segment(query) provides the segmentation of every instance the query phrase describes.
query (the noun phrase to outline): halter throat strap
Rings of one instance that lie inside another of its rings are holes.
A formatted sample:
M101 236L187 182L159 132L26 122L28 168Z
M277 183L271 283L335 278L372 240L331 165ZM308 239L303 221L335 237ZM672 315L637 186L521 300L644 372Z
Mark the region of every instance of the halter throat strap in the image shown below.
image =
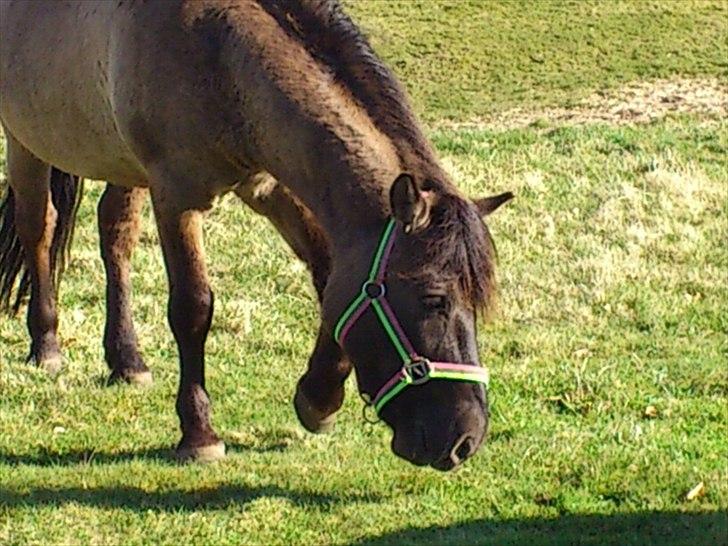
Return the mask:
M371 306L403 364L402 368L389 379L379 390L370 402L377 413L389 402L409 386L421 385L433 379L470 382L488 385L489 378L487 370L471 364L440 362L433 362L417 353L404 331L386 297L386 286L384 282L387 264L394 245L396 220L390 217L381 236L367 277L358 296L353 300L339 318L334 331L334 339L341 346L353 326Z

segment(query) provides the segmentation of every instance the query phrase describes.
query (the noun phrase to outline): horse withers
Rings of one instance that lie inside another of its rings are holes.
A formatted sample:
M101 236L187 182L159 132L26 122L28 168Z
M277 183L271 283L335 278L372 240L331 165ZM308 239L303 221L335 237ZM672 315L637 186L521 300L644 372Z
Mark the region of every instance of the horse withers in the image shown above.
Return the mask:
M416 464L449 470L474 453L483 441L488 424L487 373L480 367L476 341L476 313L489 307L495 288L493 243L482 218L512 197L509 193L473 201L462 196L439 165L398 82L335 0L170 0L163 2L26 2L0 2L0 117L7 140L8 189L0 222L0 302L17 311L27 290L31 359L54 372L60 368L55 288L81 197L80 177L109 181L98 207L101 253L106 271L107 315L103 345L112 380L145 383L152 379L139 349L130 310L130 259L138 236L140 207L150 193L169 280L168 319L179 350L181 376L177 400L182 436L176 451L181 459L211 460L224 456L224 445L212 426L204 373L204 348L213 312L213 296L207 277L201 239L201 219L217 195L233 190L254 210L266 216L311 271L322 311L316 345L295 392L294 405L301 423L312 432L329 430L344 397L344 382L354 368L359 390L393 431L393 452Z

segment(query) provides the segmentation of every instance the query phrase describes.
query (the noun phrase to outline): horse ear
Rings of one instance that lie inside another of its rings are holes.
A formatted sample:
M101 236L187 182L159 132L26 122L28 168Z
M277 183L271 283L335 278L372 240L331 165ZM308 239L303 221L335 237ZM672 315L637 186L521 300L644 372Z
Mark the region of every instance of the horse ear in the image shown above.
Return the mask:
M505 203L514 198L514 194L511 192L506 192L498 195L477 199L474 202L481 216L486 217Z
M424 228L429 224L431 203L433 196L431 191L422 192L411 175L404 173L399 175L392 185L390 191L390 205L392 213L395 219L403 224L405 233L415 232Z

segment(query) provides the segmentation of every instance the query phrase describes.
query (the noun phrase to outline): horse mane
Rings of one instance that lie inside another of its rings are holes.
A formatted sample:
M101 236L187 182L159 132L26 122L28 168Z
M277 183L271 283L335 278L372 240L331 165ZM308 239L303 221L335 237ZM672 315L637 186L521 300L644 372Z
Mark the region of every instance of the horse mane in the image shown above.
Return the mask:
M296 2L281 0L257 0L262 8L272 16L286 33L301 44L336 80L342 84L367 113L376 127L394 143L402 163L411 172L421 178L433 179L441 196L438 206L433 209L431 224L421 236L427 262L416 272L409 272L416 277L445 277L456 281L463 299L475 308L489 311L495 290L495 247L489 232L473 204L461 197L440 168L430 144L422 132L403 88L392 72L376 55L364 34L344 11L338 0L303 0Z
M422 166L424 171L440 173L432 148L423 134L403 88L389 68L380 60L359 28L344 11L338 0L302 0L298 2L290 2L283 0L258 0L260 4L288 34L298 40L310 54L334 76L335 80L341 82L368 114L375 126L395 144L403 164L410 170L416 166Z
M427 276L435 276L456 282L462 298L474 308L487 312L491 310L496 290L495 264L497 258L495 244L486 225L481 218L475 206L464 198L454 194L445 194L440 198L439 202L432 210L431 222L421 236L425 246L426 263L421 274Z

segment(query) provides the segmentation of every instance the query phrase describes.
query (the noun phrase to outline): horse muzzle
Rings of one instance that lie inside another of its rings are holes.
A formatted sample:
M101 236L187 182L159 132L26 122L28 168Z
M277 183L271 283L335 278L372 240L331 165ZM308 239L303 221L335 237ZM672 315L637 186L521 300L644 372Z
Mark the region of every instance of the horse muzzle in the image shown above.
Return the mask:
M429 415L427 419L419 418L400 423L395 427L391 447L395 454L417 466L428 465L438 470L445 471L454 469L477 452L486 435L488 422L487 413L479 404L468 404L467 410L460 412L451 420L442 415Z

